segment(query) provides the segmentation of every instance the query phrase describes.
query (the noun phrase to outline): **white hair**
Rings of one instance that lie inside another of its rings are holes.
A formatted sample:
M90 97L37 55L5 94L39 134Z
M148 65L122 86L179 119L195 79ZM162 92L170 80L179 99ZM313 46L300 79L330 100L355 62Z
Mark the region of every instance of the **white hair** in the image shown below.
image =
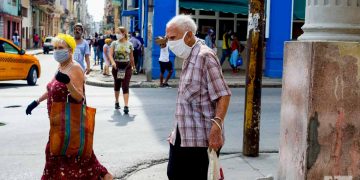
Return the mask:
M186 15L182 14L174 17L166 24L166 28L167 28L172 25L174 25L179 28L183 30L184 31L192 31L193 34L196 34L197 26L195 22L190 15Z

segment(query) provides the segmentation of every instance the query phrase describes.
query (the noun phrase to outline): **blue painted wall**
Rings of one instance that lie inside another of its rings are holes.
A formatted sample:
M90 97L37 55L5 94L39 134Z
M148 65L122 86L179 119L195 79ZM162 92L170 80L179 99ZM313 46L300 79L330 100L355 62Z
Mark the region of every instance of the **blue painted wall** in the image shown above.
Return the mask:
M152 48L152 78L157 80L160 76L160 68L158 60L160 55L160 47L155 42L155 38L158 36L163 36L167 33L165 32L166 28L166 24L170 19L176 15L176 1L174 0L154 0L154 6L153 27L153 37L152 43L153 41ZM175 57L171 52L170 55L170 60L173 64L174 66L174 61ZM175 74L176 73L173 73L173 78Z
M267 39L266 48L265 76L273 78L281 78L283 70L283 62L284 42L290 40L291 33L292 13L292 0L279 1L277 0L273 0L269 2L271 7L270 10L270 17L269 38Z

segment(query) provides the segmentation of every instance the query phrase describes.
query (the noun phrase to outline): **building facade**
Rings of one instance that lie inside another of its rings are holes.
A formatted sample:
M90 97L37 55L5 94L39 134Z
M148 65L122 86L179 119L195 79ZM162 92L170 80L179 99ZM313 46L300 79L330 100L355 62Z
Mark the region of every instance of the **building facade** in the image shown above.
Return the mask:
M0 2L0 37L11 39L12 35L16 30L20 35L21 33L21 24L22 20L21 15L21 11L20 0L3 0L1 1Z

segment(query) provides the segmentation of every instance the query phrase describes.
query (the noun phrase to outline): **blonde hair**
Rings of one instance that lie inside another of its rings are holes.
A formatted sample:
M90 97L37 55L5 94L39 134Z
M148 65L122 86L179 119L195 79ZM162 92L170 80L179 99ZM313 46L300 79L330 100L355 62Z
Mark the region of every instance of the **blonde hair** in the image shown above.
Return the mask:
M123 34L125 39L128 40L128 35L129 37L128 32L128 31L125 27L121 26L117 28L119 29L118 30Z
M106 45L107 44L111 43L112 40L110 38L106 38L105 41Z

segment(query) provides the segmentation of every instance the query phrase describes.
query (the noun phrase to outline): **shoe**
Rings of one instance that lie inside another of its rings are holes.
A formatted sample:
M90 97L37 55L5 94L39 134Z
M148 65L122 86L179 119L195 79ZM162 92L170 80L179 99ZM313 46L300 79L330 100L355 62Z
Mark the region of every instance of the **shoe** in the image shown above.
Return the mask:
M129 113L129 110L128 106L124 106L124 113L127 114Z
M170 88L172 87L167 83L165 83L164 82L163 87Z
M120 109L120 107L119 103L115 103L115 109Z

